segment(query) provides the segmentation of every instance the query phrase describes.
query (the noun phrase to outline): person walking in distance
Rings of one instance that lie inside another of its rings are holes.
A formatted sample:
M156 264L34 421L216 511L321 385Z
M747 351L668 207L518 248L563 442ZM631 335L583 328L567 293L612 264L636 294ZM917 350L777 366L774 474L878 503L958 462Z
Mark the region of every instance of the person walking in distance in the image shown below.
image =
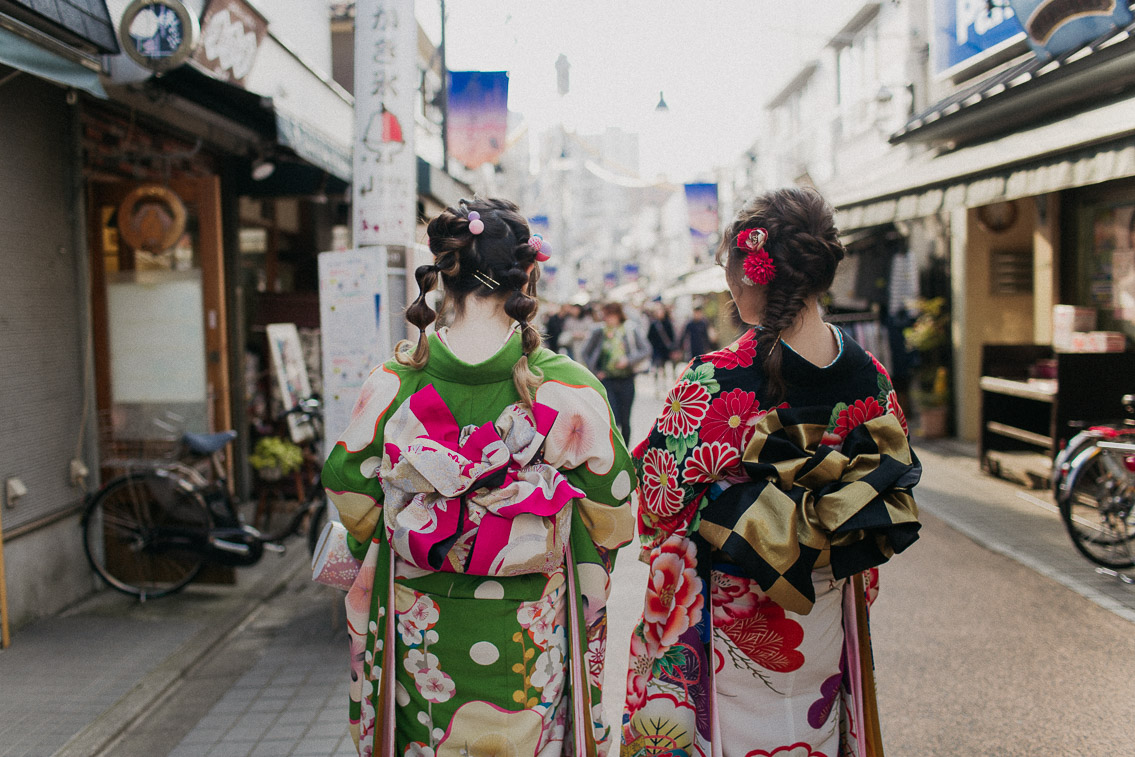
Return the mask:
M665 305L658 303L649 311L649 324L647 338L651 348L651 365L654 376L656 382L665 378L667 365L675 348L675 334L673 324Z
M818 299L830 286L843 252L830 207L815 190L786 188L749 200L726 229L718 252L738 314L751 328L729 347L697 357L670 392L648 437L633 452L639 471L639 535L650 570L642 618L632 635L621 754L788 755L880 755L865 601L876 592L876 566L911 545L918 536L917 508L911 494L922 469L909 445L905 421L884 367L855 342L822 320Z
M710 325L705 316L704 310L701 306L697 306L693 309L691 318L684 327L681 339L681 343L685 352L685 359L688 360L711 351L715 345Z
M346 526L345 550L362 562L346 596L351 668L349 719L361 755L541 754L559 757L603 753L611 735L601 705L606 629L606 598L615 551L630 539L633 527L628 500L635 482L632 462L618 434L601 384L582 366L543 347L533 324L542 250L514 203L484 198L445 209L426 228L434 261L415 270L420 293L405 315L421 332L416 344L405 342L366 380L346 431L333 448L323 471L323 484ZM431 334L426 332L437 316L426 300L440 279L453 322Z
M605 303L601 308L603 322L593 330L583 350L584 363L595 373L606 389L617 425L624 439L629 439L631 411L635 395L635 375L638 365L649 357L649 346L641 332L633 321L628 321L620 303Z

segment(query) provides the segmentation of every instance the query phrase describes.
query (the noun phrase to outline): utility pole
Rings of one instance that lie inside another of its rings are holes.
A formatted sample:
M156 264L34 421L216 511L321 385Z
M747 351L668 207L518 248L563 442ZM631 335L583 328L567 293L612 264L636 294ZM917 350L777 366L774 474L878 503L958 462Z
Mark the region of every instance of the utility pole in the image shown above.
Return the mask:
M441 92L441 113L442 117L441 132L443 155L443 171L448 174L449 170L448 161L449 154L448 149L448 71L446 59L446 0L440 0L440 34L439 55L441 70L442 87Z

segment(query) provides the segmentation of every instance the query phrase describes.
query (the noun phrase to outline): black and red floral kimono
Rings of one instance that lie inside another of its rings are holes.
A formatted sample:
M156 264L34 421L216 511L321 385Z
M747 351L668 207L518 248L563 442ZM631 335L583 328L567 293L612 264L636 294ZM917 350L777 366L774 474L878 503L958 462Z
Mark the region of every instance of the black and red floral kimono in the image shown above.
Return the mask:
M725 349L696 358L670 393L652 431L633 453L639 474L639 533L650 570L642 619L632 636L621 755L827 757L867 754L866 743L873 739L870 688L865 602L877 591L877 566L915 541L919 525L911 491L922 470L908 443L906 422L887 373L877 359L836 329L840 354L829 366L815 366L785 345L782 369L788 388L785 401L770 407L753 330Z

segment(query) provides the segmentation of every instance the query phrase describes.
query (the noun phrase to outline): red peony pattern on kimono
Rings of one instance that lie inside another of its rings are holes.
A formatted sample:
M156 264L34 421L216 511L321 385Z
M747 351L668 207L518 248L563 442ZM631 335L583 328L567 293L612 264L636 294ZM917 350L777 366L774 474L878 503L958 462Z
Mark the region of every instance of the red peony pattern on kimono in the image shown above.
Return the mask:
M691 541L680 536L674 535L666 539L651 556L651 572L648 579L643 617L643 633L647 648L653 654L676 643L680 635L696 622L703 606L702 580L696 573L696 548Z
M697 431L709 408L710 392L698 382L681 381L671 389L667 396L665 406L657 424L658 429L663 435L679 437L687 436Z

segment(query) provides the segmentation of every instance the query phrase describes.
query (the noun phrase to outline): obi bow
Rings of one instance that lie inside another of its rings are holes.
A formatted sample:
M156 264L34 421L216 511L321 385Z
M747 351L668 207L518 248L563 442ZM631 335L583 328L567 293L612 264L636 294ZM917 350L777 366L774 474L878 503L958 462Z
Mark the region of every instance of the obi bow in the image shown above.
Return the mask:
M822 443L831 409L826 408L774 409L759 420L742 459L749 481L733 485L709 501L702 510L698 537L760 584L761 589L785 609L807 615L815 600L811 576L812 569L829 563L836 578L844 578L880 564L915 541L918 535L917 508L910 490L920 479L921 467L898 420L891 413L871 419L849 431L839 451Z
M550 465L540 461L540 452L558 412L535 402L530 411L517 403L506 407L494 423L461 428L432 384L414 393L395 413L386 425L380 478L385 497L385 526L392 547L397 554L417 568L482 575L509 575L550 570L560 563L570 526L570 500L585 496Z

